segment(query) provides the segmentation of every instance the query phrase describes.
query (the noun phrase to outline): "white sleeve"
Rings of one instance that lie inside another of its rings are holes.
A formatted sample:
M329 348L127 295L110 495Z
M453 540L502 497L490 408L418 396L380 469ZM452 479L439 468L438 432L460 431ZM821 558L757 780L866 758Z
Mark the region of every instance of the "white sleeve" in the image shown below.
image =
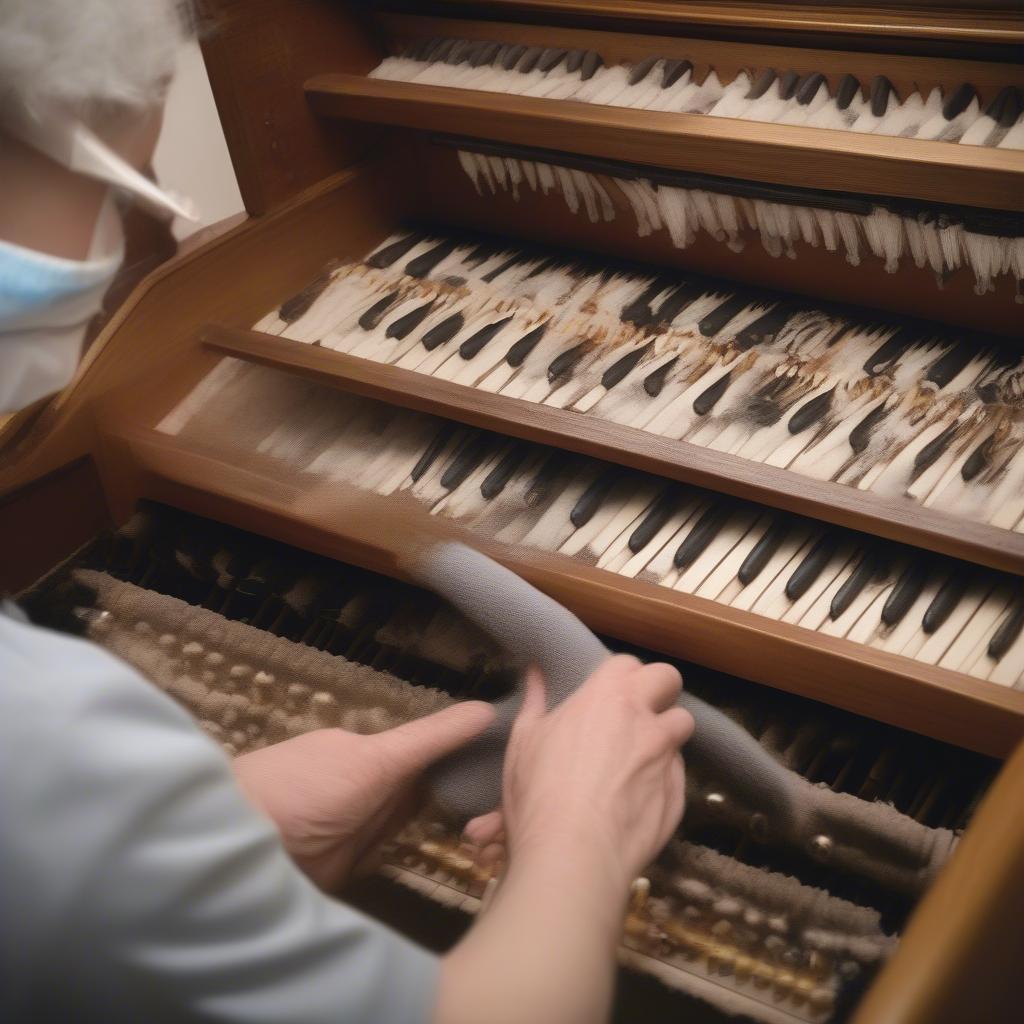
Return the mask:
M319 892L289 860L271 824L250 807L236 786L226 758L173 702L108 653L90 643L28 626L0 613L0 954L3 961L0 1016L5 1021L51 1020L259 1022L297 1024L380 1021L389 1024L430 1020L436 995L438 960L399 936Z

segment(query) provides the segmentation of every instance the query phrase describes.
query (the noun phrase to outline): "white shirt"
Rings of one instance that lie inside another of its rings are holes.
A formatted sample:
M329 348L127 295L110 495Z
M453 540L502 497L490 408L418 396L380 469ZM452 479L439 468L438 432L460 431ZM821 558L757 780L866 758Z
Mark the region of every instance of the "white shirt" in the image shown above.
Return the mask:
M0 611L0 1019L6 1022L50 1021L159 1022L200 1021L305 1024L348 1022L428 1022L436 1000L437 958L317 890L288 858L271 823L250 807L235 784L226 758L177 705L111 654L85 641L39 629Z

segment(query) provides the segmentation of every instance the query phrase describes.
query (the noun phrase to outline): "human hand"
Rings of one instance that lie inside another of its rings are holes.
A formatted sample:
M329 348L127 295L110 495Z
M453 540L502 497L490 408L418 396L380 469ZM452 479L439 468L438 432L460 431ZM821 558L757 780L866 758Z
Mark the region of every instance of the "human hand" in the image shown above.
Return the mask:
M273 820L291 857L322 890L333 891L385 840L399 828L413 811L416 781L430 764L467 743L485 729L494 719L493 708L482 702L466 701L387 731L371 735L360 735L337 728L316 730L236 758L233 765L236 778L249 800Z
M548 850L577 861L586 854L594 857L602 870L623 893L632 879L656 856L677 826L684 808L685 773L679 749L694 731L691 714L675 705L682 683L678 671L666 664L643 665L629 655L609 658L575 693L556 709L546 713L543 679L535 669L527 676L525 701L511 733L505 760L502 809L469 822L464 834L486 854L507 835L508 853L512 861Z

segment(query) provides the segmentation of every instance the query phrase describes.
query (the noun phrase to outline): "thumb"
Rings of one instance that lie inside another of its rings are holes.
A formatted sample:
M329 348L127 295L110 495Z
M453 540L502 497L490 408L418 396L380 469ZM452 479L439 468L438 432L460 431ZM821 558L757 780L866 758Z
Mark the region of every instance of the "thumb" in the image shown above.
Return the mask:
M546 713L546 687L544 678L539 668L532 666L527 670L524 682L524 698L518 714L513 726L513 732L528 729Z
M437 760L463 746L479 735L494 721L495 711L490 704L480 701L461 701L441 711L403 724L374 736L374 741L402 774L416 774Z

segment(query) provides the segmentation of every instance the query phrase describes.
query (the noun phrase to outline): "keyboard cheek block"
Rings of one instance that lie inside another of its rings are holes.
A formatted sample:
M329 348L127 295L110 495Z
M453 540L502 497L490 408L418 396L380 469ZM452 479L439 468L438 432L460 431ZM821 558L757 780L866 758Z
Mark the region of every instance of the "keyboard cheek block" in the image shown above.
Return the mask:
M918 892L932 880L956 844L952 831L928 828L880 803L868 804L817 786L775 761L754 738L731 719L683 689L677 702L694 717L695 730L683 753L716 786L687 813L704 811L728 816L759 840L780 843L908 893ZM570 696L611 653L576 616L493 560L459 542L429 544L408 558L404 568L417 583L438 593L489 634L525 665L536 665L545 677L549 707L555 707ZM440 763L430 780L435 800L450 816L463 820L491 811L500 804L502 768L508 735L522 701L522 692L515 692L497 703L497 719L481 738Z

